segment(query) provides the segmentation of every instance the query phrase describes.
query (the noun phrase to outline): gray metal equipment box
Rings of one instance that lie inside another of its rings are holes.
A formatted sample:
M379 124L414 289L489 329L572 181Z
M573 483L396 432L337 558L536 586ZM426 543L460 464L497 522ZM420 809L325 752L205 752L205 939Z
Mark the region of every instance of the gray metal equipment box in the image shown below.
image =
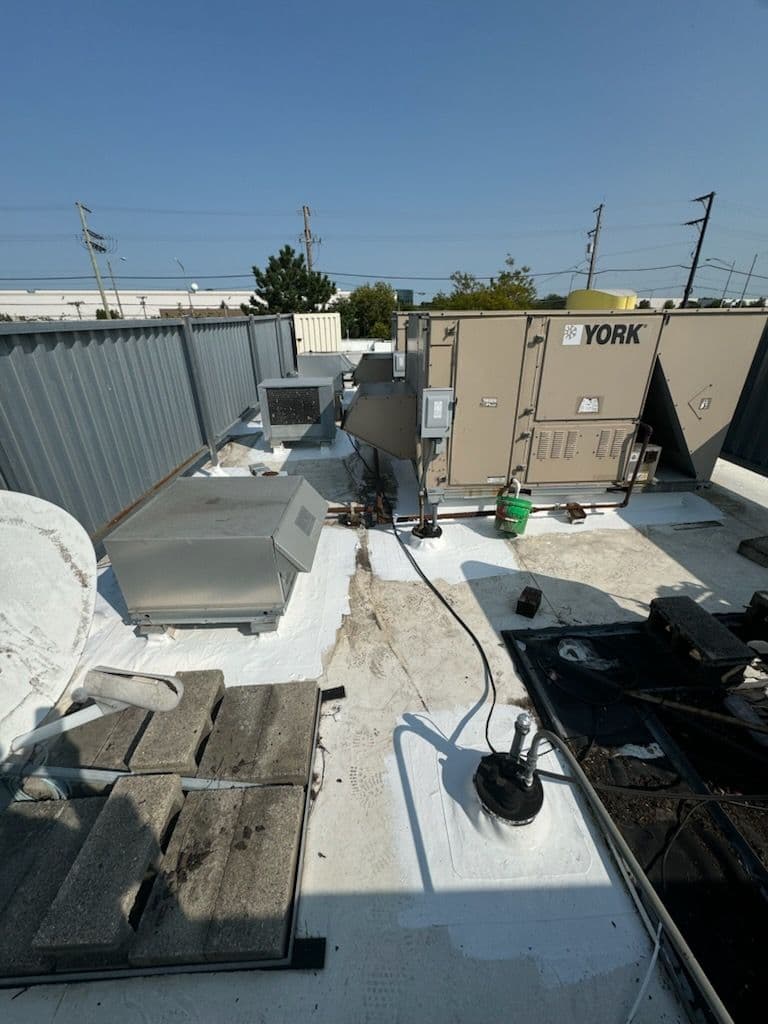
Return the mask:
M276 629L278 617L284 612L299 572L310 572L327 507L326 501L301 477L231 478L177 478L106 537L105 546L132 619L141 627L232 622L249 624L252 633Z
M334 383L333 377L294 377L261 381L258 388L259 401L265 439L271 447L285 442L308 441L332 443L335 437L336 425L336 409Z

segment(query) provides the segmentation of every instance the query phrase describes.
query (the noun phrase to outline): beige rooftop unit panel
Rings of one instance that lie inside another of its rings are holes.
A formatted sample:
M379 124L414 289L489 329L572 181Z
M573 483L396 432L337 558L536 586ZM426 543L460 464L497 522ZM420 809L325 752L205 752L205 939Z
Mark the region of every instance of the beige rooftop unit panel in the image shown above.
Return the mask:
M461 321L457 328L455 348L455 379L461 386L455 405L450 458L450 483L471 485L478 481L504 483L508 477L513 424L516 418L526 331L526 318L469 319ZM451 354L441 350L441 356Z
M658 341L661 319L641 319L633 313L607 319L601 314L549 319L539 384L536 417L538 421L571 419L634 419L640 415Z
M656 440L671 454L673 439L678 452L677 469L708 481L721 450L756 349L764 318L736 310L718 317L712 314L680 313L671 318L662 333L658 362L653 381L654 407L649 409L656 420Z

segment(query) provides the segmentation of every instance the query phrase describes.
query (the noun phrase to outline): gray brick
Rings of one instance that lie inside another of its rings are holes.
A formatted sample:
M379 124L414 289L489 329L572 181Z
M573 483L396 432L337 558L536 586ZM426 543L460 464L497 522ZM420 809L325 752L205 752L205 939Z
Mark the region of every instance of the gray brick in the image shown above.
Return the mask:
M63 801L13 802L0 816L0 914L28 873L33 873L46 847L49 835L53 833L55 822L62 809Z
M129 962L138 966L203 962L205 939L217 899L241 805L243 789L194 792L188 794L139 926L136 939L129 952Z
M132 934L129 919L138 891L148 869L159 866L161 839L169 821L181 806L182 798L179 778L171 775L122 777L115 783L101 813L81 849L33 940L33 945L37 950L77 956L86 953L120 952Z
M177 673L184 684L184 695L175 710L153 714L129 761L131 772L176 772L180 774L194 776L197 770L196 755L202 741L212 728L211 710L224 692L224 677L220 670Z
M295 876L304 803L304 790L293 785L244 790L237 824L205 944L205 956L208 961L279 959L286 955L290 928Z
M318 689L314 680L266 686L248 686L227 688L198 770L198 777L269 783L307 784L310 774Z
M15 804L0 816L0 885L2 889L0 920L0 976L11 977L36 973L47 973L53 966L53 958L32 947L33 938L105 803L105 799L94 797L67 801Z
M94 720L65 733L50 745L47 758L47 764L63 767L91 767L119 771L127 771L129 757L137 736L149 714L144 709L129 708Z

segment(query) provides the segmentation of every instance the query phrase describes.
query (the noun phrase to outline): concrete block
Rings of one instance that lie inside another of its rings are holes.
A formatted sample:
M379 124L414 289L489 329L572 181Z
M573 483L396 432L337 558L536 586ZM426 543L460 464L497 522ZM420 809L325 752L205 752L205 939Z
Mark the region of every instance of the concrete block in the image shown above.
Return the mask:
M129 758L137 737L149 713L139 708L130 708L91 721L64 734L52 743L48 751L47 764L63 767L91 767L119 771L127 771Z
M139 966L198 963L204 961L205 939L218 896L242 802L243 789L191 792L187 796L147 904L142 915L136 938L129 952L130 963Z
M310 773L318 693L317 685L313 680L276 685L232 687L226 690L197 773L199 778L217 778L267 783L307 784Z
M296 868L305 796L301 788L293 785L244 790L239 815L216 903L213 909L205 946L205 956L207 961L262 960L281 959L286 955L290 927Z
M0 977L10 977L49 972L53 966L53 957L32 947L33 938L105 803L103 798L93 797L73 800L15 804L0 816L0 907Z
M130 770L134 772L163 772L194 776L197 771L196 754L202 741L212 728L211 711L224 692L224 679L222 671L183 672L177 673L184 686L184 694L177 707L171 711L154 713L150 720L129 760Z
M170 820L181 807L182 797L179 777L171 775L121 777L114 785L100 815L90 832L33 940L33 946L38 950L77 957L85 953L107 953L122 951L132 933L129 918L136 896L148 870L159 865L161 839Z
M33 872L52 831L56 820L62 809L63 801L12 803L0 816L0 893L0 914L28 873Z

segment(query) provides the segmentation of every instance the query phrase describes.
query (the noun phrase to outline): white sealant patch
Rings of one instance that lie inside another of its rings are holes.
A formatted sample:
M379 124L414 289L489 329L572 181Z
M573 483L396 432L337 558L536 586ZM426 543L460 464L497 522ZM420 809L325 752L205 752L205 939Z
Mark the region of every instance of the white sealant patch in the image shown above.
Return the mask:
M333 645L344 614L349 611L348 589L350 577L354 574L357 538L354 532L337 527L323 527L319 540L312 571L299 574L286 612L280 620L276 631L255 636L242 634L236 626L202 627L180 627L171 635L152 636L147 639L136 636L132 625L124 621L125 608L116 578L110 568L101 571L93 627L74 683L90 667L104 662L124 669L145 670L159 673L209 668L222 669L227 685L271 683L319 677L323 669L322 657Z
M545 802L537 820L530 826L507 826L486 814L480 805L471 780L479 760L487 751L483 737L486 705L474 708L403 715L395 734L395 755L390 758L388 776L394 793L403 870L413 891L421 890L421 899L405 903L399 919L404 929L446 928L455 947L468 956L483 960L533 959L546 986L555 986L598 976L650 956L651 943L601 837L584 814L575 789L569 783L544 780ZM493 718L492 733L501 748L511 739L518 708L499 705ZM551 751L541 756L540 767L563 773L565 764Z
M492 518L443 524L443 534L441 538L420 540L414 537L409 526L399 526L400 535L409 547L420 566L430 579L439 579L452 583L519 571L519 565L510 542L495 529ZM383 580L415 581L418 577L389 527L381 527L368 532L368 542L372 571Z
M291 447L279 445L271 449L264 438L260 417L246 423L238 424L229 432L232 439L257 437L248 454L248 463L266 463L272 468L281 468L287 461L321 459L342 459L353 453L354 449L349 437L343 430L337 429L333 444L319 444L309 443L297 444Z

